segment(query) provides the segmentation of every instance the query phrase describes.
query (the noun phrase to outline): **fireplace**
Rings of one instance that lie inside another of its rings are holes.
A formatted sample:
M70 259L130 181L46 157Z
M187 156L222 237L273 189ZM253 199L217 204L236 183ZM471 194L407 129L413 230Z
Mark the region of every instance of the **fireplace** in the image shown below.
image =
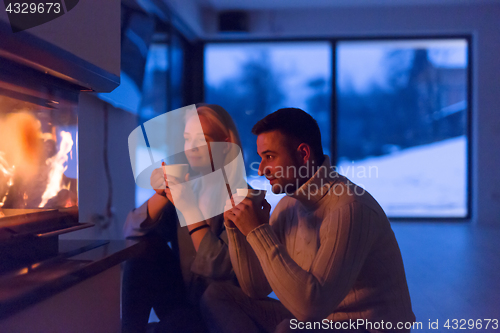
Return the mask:
M0 21L0 258L0 273L32 265L58 254L58 235L94 225L79 221L78 206L78 98L81 91L109 92L119 84L119 77L73 54L27 32L13 34L8 26Z
M2 255L0 270L8 270L17 266L45 259L57 253L57 235L66 232L89 226L78 222L78 128L77 105L78 91L52 78L45 77L33 69L23 67L7 59L1 59L0 90L0 251Z

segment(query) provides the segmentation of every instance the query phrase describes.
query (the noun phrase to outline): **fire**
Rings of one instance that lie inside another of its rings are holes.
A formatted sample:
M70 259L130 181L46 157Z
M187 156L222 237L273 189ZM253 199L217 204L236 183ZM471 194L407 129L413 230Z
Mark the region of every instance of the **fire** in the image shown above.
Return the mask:
M0 151L0 172L3 174L4 178L7 178L7 188L4 193L4 191L0 192L0 195L4 195L3 196L0 201L0 209L4 204L6 199L10 188L13 184L13 178L15 167L9 165L5 158L5 153ZM0 214L2 214L1 211Z
M61 141L60 148L56 155L50 158L45 161L50 168L47 186L42 196L42 201L38 207L44 207L49 199L54 197L63 189L69 190L69 186L66 187L62 186L63 175L67 168L66 162L68 161L68 155L71 151L73 146L73 140L70 132L61 131ZM66 202L66 206L68 205Z
M59 148L57 154L53 145L56 140L56 127L49 122L44 124L52 129L43 134L41 121L37 119L35 114L27 110L19 110L5 115L0 115L0 209L5 208L34 208L34 206L51 208L58 207L70 207L75 205L74 189L70 190L70 185L75 183L64 176L67 167L68 159L73 147L73 140L70 132L61 131ZM45 161L46 167L41 166ZM43 121L47 122L46 116Z
M27 111L20 111L0 117L0 209L4 206L10 190L14 182L15 173L22 174L27 181L31 181L38 171L38 162L43 153L43 147L38 139L41 125L34 115Z
M21 112L12 113L0 118L0 150L5 163L2 163L6 169L11 169L16 165L16 172L22 175L28 181L38 173L38 166L40 158L43 156L43 145L39 139L41 135L41 125L39 120L32 114L26 111L19 111Z

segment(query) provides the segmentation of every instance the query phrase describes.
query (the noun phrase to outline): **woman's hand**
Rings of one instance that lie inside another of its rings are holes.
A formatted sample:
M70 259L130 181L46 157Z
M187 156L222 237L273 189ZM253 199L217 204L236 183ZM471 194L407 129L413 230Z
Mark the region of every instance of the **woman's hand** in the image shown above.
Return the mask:
M185 177L185 182L181 183L179 179L173 176L167 176L167 179L163 180L166 182L167 186L164 191L168 199L173 203L176 208L182 212L194 208L198 209L198 203L195 195L189 183L189 172Z
M158 168L153 170L150 178L150 182L153 189L155 189L156 193L155 195L148 199L147 208L147 212L148 216L146 220L141 224L141 227L150 225L154 225L161 213L164 208L169 202L169 200L166 196L165 191L166 185L164 176L162 168Z
M163 173L163 169L161 168L157 168L153 170L153 171L150 178L150 182L152 187L156 192L157 194L165 197L166 181Z

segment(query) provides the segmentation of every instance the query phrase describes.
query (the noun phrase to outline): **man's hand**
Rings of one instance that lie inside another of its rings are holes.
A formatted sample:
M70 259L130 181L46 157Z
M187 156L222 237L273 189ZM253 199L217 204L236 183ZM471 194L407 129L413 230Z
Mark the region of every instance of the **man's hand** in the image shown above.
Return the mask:
M264 199L262 203L262 207L249 198L244 198L239 204L225 212L224 217L227 222L232 223L246 236L253 230L260 225L269 223L269 216L271 208L270 204ZM232 207L230 200L226 204L226 208Z

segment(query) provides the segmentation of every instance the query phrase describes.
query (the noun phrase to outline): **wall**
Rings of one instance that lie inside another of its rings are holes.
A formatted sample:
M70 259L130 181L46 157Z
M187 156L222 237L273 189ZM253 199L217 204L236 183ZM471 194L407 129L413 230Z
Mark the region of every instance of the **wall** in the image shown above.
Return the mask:
M472 221L478 225L498 225L500 214L500 173L496 170L500 169L500 155L497 150L500 145L500 113L498 109L500 101L498 74L500 70L500 63L498 55L500 51L500 4L458 5L438 5L395 7L394 6L337 8L331 9L285 9L277 11L250 11L250 32L246 34L221 35L216 33L216 15L205 15L206 34L202 37L209 39L218 39L295 38L391 36L423 36L465 34L472 36L473 75L472 80L472 133L471 137L472 151Z
M79 57L115 75L120 76L120 0L81 0L74 8L63 15L53 20L38 26L31 28L26 31L78 56ZM7 14L2 3L0 6L0 21L8 22Z
M79 117L79 206L80 222L98 222L94 227L62 235L62 239L123 239L122 229L127 213L135 207L135 185L128 150L128 134L137 127L137 118L134 114L118 109L99 99L93 94L81 92L78 111ZM104 107L108 107L109 116L108 149L108 157L113 189L113 206L115 210L115 217L108 228L104 229L100 227L104 221L95 218L99 215L105 215L108 195L108 185L105 172L103 151L104 145Z

